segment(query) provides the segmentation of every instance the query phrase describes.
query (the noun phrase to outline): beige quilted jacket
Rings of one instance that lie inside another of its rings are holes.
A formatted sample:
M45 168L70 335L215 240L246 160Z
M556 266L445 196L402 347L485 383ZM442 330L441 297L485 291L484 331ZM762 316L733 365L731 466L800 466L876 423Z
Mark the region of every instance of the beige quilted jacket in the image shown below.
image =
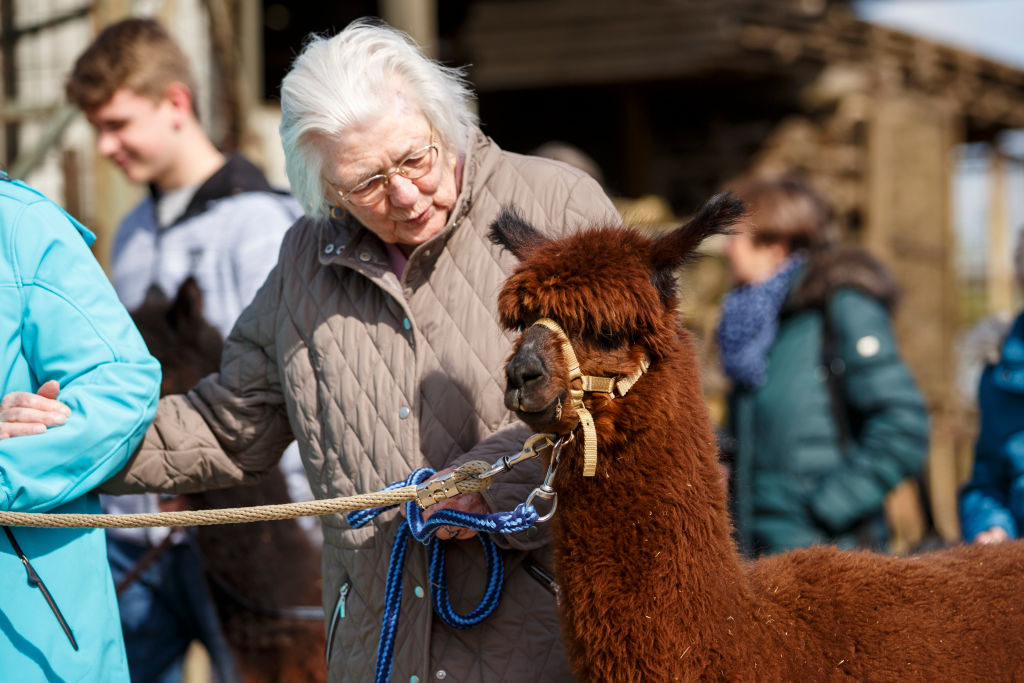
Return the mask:
M592 178L552 161L506 153L477 130L465 160L462 190L445 229L413 252L401 282L392 272L380 239L354 222L317 223L301 218L285 237L278 265L229 335L219 374L208 377L186 396L166 397L136 459L107 488L114 492L148 490L187 491L251 481L276 463L285 445L297 438L314 494L327 498L379 490L424 465L438 470L471 459L488 460L518 451L528 432L503 408L504 366L512 341L496 321L496 295L516 260L485 238L489 225L504 205L515 204L527 219L551 235L593 223L620 222L612 205ZM560 639L553 595L522 566L525 560L551 569L546 528L496 539L505 550L506 577L500 606L484 624L462 631L448 628L431 614L426 548L411 540L406 562L391 681L570 681ZM333 681L372 681L380 631L386 573L399 512L391 510L363 529L350 529L342 516L324 517L323 603L329 630L329 678ZM478 540L447 543L447 576L455 610L469 613L483 593L486 563ZM493 511L513 509L543 477L537 460L504 477L484 493Z

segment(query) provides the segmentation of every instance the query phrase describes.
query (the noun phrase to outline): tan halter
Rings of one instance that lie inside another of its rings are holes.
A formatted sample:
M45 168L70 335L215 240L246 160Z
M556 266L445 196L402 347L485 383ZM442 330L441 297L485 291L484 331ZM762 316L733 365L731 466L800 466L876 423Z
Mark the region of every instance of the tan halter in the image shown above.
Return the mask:
M566 333L556 322L548 318L541 318L534 323L550 330L560 337L562 350L568 367L570 386L569 390L570 398L583 428L584 438L584 455L583 476L589 477L596 475L597 453L595 424L592 415L583 403L583 396L585 392L609 393L614 398L617 392L619 397L624 396L650 366L648 354L643 354L639 367L630 374L613 378L583 375L577 358ZM573 389L570 383L578 377L581 381L581 389Z

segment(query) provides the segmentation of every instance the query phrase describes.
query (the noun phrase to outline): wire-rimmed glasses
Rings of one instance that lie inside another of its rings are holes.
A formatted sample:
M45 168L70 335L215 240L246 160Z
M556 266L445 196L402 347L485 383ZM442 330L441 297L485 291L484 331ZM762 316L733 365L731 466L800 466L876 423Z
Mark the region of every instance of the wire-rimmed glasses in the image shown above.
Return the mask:
M428 174L433 168L438 156L438 143L433 143L411 152L392 168L381 173L368 177L347 192L334 188L342 200L358 206L370 206L376 204L385 196L391 177L396 173L410 180L416 180Z

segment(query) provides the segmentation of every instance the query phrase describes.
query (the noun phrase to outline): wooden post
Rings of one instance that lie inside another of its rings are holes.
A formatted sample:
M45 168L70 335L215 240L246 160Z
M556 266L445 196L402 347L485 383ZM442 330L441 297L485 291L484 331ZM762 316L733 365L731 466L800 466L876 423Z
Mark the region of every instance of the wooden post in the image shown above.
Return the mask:
M988 248L986 290L988 311L1009 314L1014 311L1014 277L1011 266L1011 255L1013 247L1010 243L1010 231L1008 223L1006 187L1006 166L1003 156L998 148L993 148L991 153L988 228Z
M409 34L422 48L427 55L436 59L439 53L438 38L437 11L436 0L381 0L379 4L381 16L388 24Z
M959 539L956 493L956 453L951 442L952 400L954 369L953 338L958 328L950 203L954 145L960 137L957 119L951 107L926 97L903 94L880 97L875 103L869 120L868 163L868 206L865 235L866 245L890 266L903 290L894 325L902 353L924 394L931 413L931 443L926 476L935 528L947 542Z
M94 214L86 218L88 225L97 235L97 241L92 248L101 265L109 272L110 264L110 250L119 220L141 197L143 189L132 185L112 163L95 153L92 157L92 171L95 182ZM129 16L131 8L130 0L104 0L93 5L91 22L94 36L109 24ZM80 164L79 169L85 168L85 164ZM68 64L69 71L73 65Z

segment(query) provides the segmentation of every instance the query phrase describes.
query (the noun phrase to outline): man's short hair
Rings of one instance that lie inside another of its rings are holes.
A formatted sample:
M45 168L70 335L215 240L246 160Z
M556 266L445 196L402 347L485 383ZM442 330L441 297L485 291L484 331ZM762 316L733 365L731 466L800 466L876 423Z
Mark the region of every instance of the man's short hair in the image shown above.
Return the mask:
M151 19L131 18L113 24L104 29L79 57L65 85L67 99L84 111L90 111L107 104L118 90L126 88L139 95L158 101L172 83L179 82L188 87L192 95L193 110L196 114L196 86L187 57L179 45L159 23Z

